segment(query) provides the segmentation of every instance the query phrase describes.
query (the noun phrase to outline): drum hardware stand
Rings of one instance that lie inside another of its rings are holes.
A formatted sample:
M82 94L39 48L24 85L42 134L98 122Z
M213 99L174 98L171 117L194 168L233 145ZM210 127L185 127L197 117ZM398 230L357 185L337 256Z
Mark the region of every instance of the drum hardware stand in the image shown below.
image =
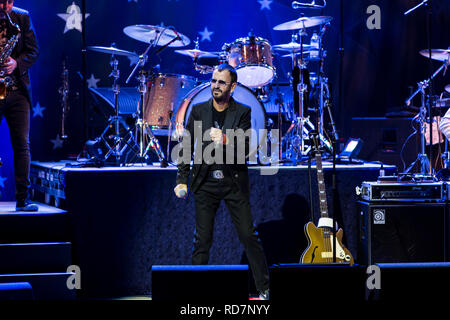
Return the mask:
M421 93L421 105L417 116L420 129L420 138L421 142L420 149L420 153L415 161L406 169L405 173L408 173L414 166L418 162L420 162L420 173L423 175L431 175L433 174L430 162L427 155L425 151L425 127L427 119L427 110L426 105L430 106L431 102L429 100L432 98L428 96L427 103L425 102L427 96L425 90L430 84L433 79L445 68L449 65L450 61L446 60L435 72L429 79L422 81L418 83L418 88L405 102L408 107L412 99L419 93ZM428 111L429 115L428 116L430 124L430 133L432 130L432 120L431 107ZM431 139L429 143L432 143Z
M114 78L112 89L114 94L115 106L115 112L114 116L110 117L107 126L97 140L102 141L106 146L108 150L104 157L103 161L107 161L112 155L115 159L115 163L121 165L121 158L127 147L127 146L131 147L130 142L130 137L126 142L125 140L127 136L128 136L128 132L124 137L120 137L120 132L119 101L119 97L120 87L118 83L118 79L120 78L120 71L118 67L119 62L118 61L114 54L112 54L110 64L113 69L109 76ZM107 132L112 128L114 128L113 140L112 144L108 143L106 136ZM122 147L122 143L125 141L125 143Z
M318 83L320 87L319 100L319 109L316 113L319 120L317 126L315 126L310 122L309 117L305 118L304 112L305 106L305 93L308 88L304 76L304 70L307 68L303 58L303 37L307 35L306 28L300 29L298 36L300 37L300 54L299 65L298 67L294 52L292 55L293 77L296 73L295 68L299 68L299 81L297 85L297 89L299 100L299 116L293 119L293 125L288 129L288 133L294 130L292 136L289 141L289 150L286 151L286 157L292 157L292 149L295 149L294 145L300 146L299 151L296 151L296 157L302 157L308 154L311 150L311 146L306 146L304 138L309 136L309 131L305 124L309 125L310 130L317 130L322 147L325 146L331 152L333 148L330 142L326 138L324 134L323 121L324 98L325 92L324 87L326 86L323 75L323 67L324 53L322 45L322 40L327 27L329 23L325 24L320 33L319 39L320 63L318 78ZM294 42L298 35L293 35L291 40ZM295 87L293 88L295 95L296 93Z
M209 66L200 65L198 64L198 60L199 56L194 56L193 59L194 69L201 74L205 74L212 73L213 71L213 67ZM199 47L199 37L197 37L197 38L194 42L195 46L194 49L196 50L200 50Z
M69 137L67 136L65 128L66 116L69 110L68 100L69 94L69 73L66 64L66 60L64 59L62 65L63 63L62 80L62 85L59 89L58 91L61 96L61 104L62 108L61 119L61 139L65 140Z
M129 130L136 129L135 138L138 143L139 150L138 154L138 158L143 162L148 159L148 153L151 148L157 155L162 168L167 166L167 161L161 149L159 142L154 135L150 126L144 119L144 104L145 94L147 90L147 77L146 73L143 69L143 67L147 61L147 54L150 49L158 41L151 41L149 45L143 54L139 56L139 60L138 62L126 81L127 84L140 66L141 68L139 75L139 84L138 89L140 96L140 98L135 127ZM172 41L176 41L175 37ZM169 46L170 42L165 46Z
M169 156L170 152L170 145L172 133L172 123L173 111L169 111L168 114L170 120L169 123L168 134L166 154Z
M292 64L293 88L294 97L298 96L298 103L296 103L294 98L294 118L291 125L286 134L285 138L287 143L286 150L286 158L288 158L295 163L299 158L299 160L310 151L310 148L305 151L304 134L304 99L307 88L304 77L304 70L306 69L306 65L303 59L303 37L307 35L305 26L299 30L298 36L300 39L300 58L298 63L294 51L292 54ZM293 33L292 37L293 41L297 39L297 35ZM297 110L295 110L298 106L298 116L295 116ZM295 153L295 160L293 160L293 153Z
M319 34L319 53L320 59L318 77L318 83L320 87L319 98L318 119L319 121L318 126L319 140L322 147L325 145L329 151L332 151L332 145L326 139L324 133L324 109L325 101L324 103L325 90L325 86L327 86L327 103L330 95L328 86L325 82L324 77L324 72L323 68L324 64L325 53L323 49L323 38L325 34L326 30L330 24L328 21L322 28ZM334 132L336 132L332 117L329 102L326 107L327 107L329 113L333 128Z

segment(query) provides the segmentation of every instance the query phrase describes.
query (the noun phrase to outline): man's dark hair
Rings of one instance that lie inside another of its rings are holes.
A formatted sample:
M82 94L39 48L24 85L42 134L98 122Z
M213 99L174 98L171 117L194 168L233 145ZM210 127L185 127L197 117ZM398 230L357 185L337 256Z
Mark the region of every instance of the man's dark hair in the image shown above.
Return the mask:
M229 73L231 77L231 83L233 83L237 82L237 73L235 69L231 65L227 64L221 64L217 66L216 65L215 70L216 70L220 72L227 70Z

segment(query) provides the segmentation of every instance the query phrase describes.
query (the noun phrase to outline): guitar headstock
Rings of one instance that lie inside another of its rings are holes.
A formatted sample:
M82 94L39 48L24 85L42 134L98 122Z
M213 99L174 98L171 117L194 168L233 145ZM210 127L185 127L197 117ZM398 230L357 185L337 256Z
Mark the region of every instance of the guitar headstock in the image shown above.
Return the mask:
M312 150L314 153L315 154L321 154L322 150L322 148L320 142L319 133L315 131L311 131L309 134L310 141L312 142Z

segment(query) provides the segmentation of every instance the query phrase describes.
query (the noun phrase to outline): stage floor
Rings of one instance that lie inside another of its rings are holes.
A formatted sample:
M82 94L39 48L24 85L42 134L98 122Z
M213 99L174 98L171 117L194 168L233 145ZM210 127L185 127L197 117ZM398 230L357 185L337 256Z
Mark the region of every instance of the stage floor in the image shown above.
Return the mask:
M32 188L34 192L34 200L53 205L70 212L74 262L83 269L84 293L87 297L98 296L136 296L151 294L151 265L187 265L191 263L192 242L195 223L193 196L184 200L176 198L173 192L176 178L176 167L161 168L159 164L151 166L141 164L123 167L76 167L77 163L65 161L61 162L32 162L31 169ZM302 228L311 218L307 165L271 167L250 166L249 171L251 191L250 199L253 218L264 247L269 265L280 263L298 263L301 254L308 245ZM357 255L359 215L355 190L364 181L375 181L378 177L381 164L369 163L348 165L338 164L336 168L336 201L333 201L332 186L332 163L324 162L324 174L330 215L335 212L338 223L344 230L344 241L356 260ZM213 245L211 249L210 264L246 264L247 260L224 203L216 214ZM319 218L318 189L314 166L312 166L312 194L315 222ZM386 174L393 174L396 167L384 165Z

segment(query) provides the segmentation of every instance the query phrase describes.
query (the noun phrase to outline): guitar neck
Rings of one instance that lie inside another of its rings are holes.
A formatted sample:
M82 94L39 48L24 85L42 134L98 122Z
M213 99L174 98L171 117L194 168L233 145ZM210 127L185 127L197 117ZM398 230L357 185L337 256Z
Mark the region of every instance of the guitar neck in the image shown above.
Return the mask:
M326 188L324 178L322 163L322 158L320 152L316 152L315 158L316 160L317 177L319 194L320 208L321 217L326 218L328 218L328 210L326 192Z

